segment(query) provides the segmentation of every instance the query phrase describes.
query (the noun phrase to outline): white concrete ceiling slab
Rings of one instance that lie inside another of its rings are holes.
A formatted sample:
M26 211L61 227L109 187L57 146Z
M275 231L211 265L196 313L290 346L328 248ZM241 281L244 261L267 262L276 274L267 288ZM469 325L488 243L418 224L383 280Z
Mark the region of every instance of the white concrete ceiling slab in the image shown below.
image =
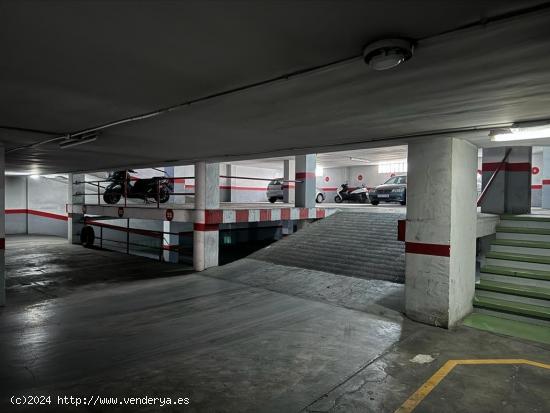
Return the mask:
M401 143L404 138L550 117L550 12L542 1L422 1L251 2L192 2L0 2L0 44L4 57L0 69L0 141L6 146L8 167L17 170L34 169L44 173L190 162L199 159L242 159ZM197 102L161 116L105 130L96 142L61 151L55 143L14 151L10 150L61 134L73 132L259 82L358 56L366 43L387 36L409 37L418 43L414 59L390 72L371 72L359 59L240 91ZM486 132L464 135L485 142ZM526 8L539 7L525 14L511 16Z

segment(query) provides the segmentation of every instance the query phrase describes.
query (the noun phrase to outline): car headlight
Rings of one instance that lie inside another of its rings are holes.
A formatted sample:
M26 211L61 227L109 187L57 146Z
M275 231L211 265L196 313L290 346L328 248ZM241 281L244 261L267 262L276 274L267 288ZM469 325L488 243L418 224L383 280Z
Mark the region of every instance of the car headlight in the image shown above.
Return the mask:
M392 188L392 193L400 193L404 192L404 188L394 188L393 190Z

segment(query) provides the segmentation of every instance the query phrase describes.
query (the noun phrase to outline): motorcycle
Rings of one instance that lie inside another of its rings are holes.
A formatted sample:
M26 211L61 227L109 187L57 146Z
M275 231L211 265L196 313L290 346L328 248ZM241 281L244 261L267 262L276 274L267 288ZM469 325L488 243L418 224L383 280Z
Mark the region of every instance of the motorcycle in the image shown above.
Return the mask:
M138 179L134 181L130 180L130 173L135 173L135 170L127 170L123 171L115 171L106 179L111 182L106 188L103 197L104 201L108 204L116 204L124 196L127 198L135 198L142 199L147 203L150 199L154 202L166 203L170 198L170 194L174 186L169 179L162 177L157 177L142 179Z
M358 188L349 188L348 184L344 182L338 189L335 196L334 200L336 203L340 203L344 201L356 202L365 203L369 200L368 191L364 184Z

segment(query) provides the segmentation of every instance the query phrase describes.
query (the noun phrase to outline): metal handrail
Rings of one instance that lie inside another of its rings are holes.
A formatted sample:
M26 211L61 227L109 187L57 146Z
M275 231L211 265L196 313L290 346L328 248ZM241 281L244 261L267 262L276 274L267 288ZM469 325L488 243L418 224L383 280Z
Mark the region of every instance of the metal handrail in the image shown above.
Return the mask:
M512 148L508 148L505 153L505 155L502 160L499 164L487 183L487 184L483 189L477 201L477 206L481 206L480 205L486 194L489 188L499 172L506 163L509 156L512 150Z

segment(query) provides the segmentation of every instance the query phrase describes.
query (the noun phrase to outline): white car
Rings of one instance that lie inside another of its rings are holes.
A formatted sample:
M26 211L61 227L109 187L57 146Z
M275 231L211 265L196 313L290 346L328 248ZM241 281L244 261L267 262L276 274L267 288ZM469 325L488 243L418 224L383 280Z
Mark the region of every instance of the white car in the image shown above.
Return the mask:
M269 182L267 189L266 195L269 202L274 203L278 200L283 200L283 178L278 178ZM316 200L317 203L322 203L325 199L325 193L318 188L317 187Z

